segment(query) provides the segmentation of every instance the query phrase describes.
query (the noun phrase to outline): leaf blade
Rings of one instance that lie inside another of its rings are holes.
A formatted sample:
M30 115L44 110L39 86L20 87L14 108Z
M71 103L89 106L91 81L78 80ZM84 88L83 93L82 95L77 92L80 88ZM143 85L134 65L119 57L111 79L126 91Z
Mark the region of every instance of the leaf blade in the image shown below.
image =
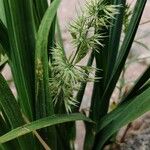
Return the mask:
M122 105L121 107L123 108L121 112L119 112L118 116L111 121L106 127L101 130L98 129L99 132L100 130L99 134L101 134L101 136L97 142L97 147L96 145L97 149L103 148L102 147L107 140L119 129L125 125L129 123L135 119L139 117L146 112L150 110L150 102L149 104L150 97L149 92L150 94L150 88L148 88L141 94L134 98L130 102L123 104ZM123 105L126 105L125 108ZM118 108L119 110L119 107Z
M0 143L3 143L11 140L19 136L21 136L25 134L29 133L38 129L43 128L49 126L55 125L61 123L69 122L71 121L82 120L92 122L92 121L83 115L78 113L74 113L76 114L64 115L65 114L61 115L56 115L48 117L41 119L38 120L25 125L15 129L0 137Z

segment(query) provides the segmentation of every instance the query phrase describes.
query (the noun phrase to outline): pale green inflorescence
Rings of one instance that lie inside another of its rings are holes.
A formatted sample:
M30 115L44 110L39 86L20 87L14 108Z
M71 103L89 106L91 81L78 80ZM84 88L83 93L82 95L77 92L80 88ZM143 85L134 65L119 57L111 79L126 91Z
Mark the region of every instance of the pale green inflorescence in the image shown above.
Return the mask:
M111 25L110 20L114 18L117 13L118 15L118 5L111 5L107 2L109 1L101 0L88 0L86 3L84 10L80 11L82 12L81 16L80 16L70 24L69 30L72 36L74 45L77 49L75 53L68 58L64 55L63 50L63 48L57 44L56 43L56 47L52 50L52 57L51 70L50 87L50 91L53 98L53 101L55 105L59 102L60 96L63 101L65 108L68 113L71 112L71 106L74 105L74 106L78 105L78 103L75 98L74 93L74 92L79 90L80 84L83 82L92 81L92 83L95 79L93 77L89 77L89 73L93 72L94 69L91 67L86 67L77 65L88 53L91 50L97 50L97 47L104 46L101 42L105 36L101 34L96 32L97 31L103 29L103 27L107 27Z
M55 104L59 101L59 97L63 98L64 104L67 112L71 112L71 105L74 105L74 107L77 103L73 96L73 92L79 89L80 83L87 80L84 78L85 74L85 71L81 68L74 66L65 58L61 48L62 47L58 46L52 51L53 61L53 62L51 65L51 74L52 78L50 80L50 90L52 94L54 104Z

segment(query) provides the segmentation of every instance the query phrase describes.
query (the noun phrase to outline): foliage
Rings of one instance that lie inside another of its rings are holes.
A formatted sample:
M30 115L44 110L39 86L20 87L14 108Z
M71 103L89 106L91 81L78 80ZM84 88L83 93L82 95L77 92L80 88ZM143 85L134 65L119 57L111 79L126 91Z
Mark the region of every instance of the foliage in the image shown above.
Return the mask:
M10 65L14 81L17 91L17 99L12 93L4 77L0 73L0 148L4 150L15 149L47 149L58 150L75 149L76 128L75 120L83 120L85 124L86 133L84 141L84 150L102 150L104 146L110 142L110 138L123 126L131 122L144 113L150 110L149 97L150 86L149 82L150 72L150 67L142 74L131 89L121 96L121 102L110 112L109 107L111 97L121 74L124 70L125 64L137 31L142 14L147 0L137 0L131 14L126 0L114 0L110 1L104 0L91 0L87 1L79 16L70 24L69 29L75 51L69 56L66 55L61 36L57 14L57 10L61 0L52 0L49 7L47 0L0 0L0 53L4 55L3 59L0 63L0 71L4 68L7 61ZM88 82L93 82L93 89L89 114L87 115L80 113L80 108L83 98L85 89ZM88 57L87 65L82 65L81 61ZM121 41L121 34L123 31L125 35L123 41ZM96 66L92 65L95 59ZM55 35L57 30L57 38Z

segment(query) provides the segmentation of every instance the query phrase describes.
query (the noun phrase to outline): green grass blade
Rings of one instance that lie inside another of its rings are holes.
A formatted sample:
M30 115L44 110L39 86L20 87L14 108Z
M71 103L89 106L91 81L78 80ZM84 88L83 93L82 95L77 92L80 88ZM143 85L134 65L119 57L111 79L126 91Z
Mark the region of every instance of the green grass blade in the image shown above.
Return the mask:
M0 21L1 19L4 24L5 26L6 24L6 20L4 8L3 0L0 0Z
M28 124L26 124L11 131L0 137L0 143L4 143L18 137L26 134L36 130L50 126L51 126L62 123L74 121L78 120L82 120L90 122L93 122L88 118L84 116L85 115L78 113L74 113L76 114L72 114L66 115L68 114L64 115L66 114L59 115L55 115L48 117L40 119L36 121L32 122Z
M0 62L0 73L2 70L5 66L8 61L8 59L5 55L5 58L1 61Z
M6 27L3 23L1 19L0 22L0 43L2 46L5 52L8 56L9 57L10 57L9 53L10 55L10 44L9 43L8 32Z
M13 128L19 126L17 125L21 125L25 123L24 122L21 118L23 118L19 116L22 116L18 105L14 96L13 95L6 82L2 75L0 73L0 84L1 82L0 87L0 102L1 106L6 114L10 123L11 123L11 125Z
M131 47L137 30L142 14L146 4L147 0L140 0L137 2L136 3L133 14L129 25L128 30L125 37L118 55L116 63L114 67L114 69L112 75L109 80L105 89L100 103L99 110L103 110L104 111L97 112L99 116L99 118L98 120L107 113L109 105L109 101L113 91L114 91L115 87L121 73L124 66L126 60ZM95 141L100 141L101 137L101 133L99 133L96 135L96 139ZM94 148L96 148L96 142Z
M98 45L98 48L96 49L94 54L95 58L97 71L96 70L95 76L96 78L100 78L94 84L92 95L91 101L90 114L90 118L95 121L97 122L99 118L100 109L101 105L101 99L105 89L104 80L105 82L106 77L107 63L109 50L108 49L108 44L110 33L110 25L106 26L108 27L103 27L101 30L101 28L96 31L97 32L100 34L105 36L100 42L103 46L103 47ZM112 3L110 1L106 3L109 5ZM101 79L102 78L104 79Z
M34 110L33 106L34 100L34 90L34 61L35 31L35 27L33 18L32 5L30 0L26 1L12 0L4 0L4 5L6 16L7 25L9 41L10 45L10 54L9 60L10 58L10 64L13 75L13 76L17 90L18 95L19 99L19 103L20 103L23 110L23 111L26 115L31 121L33 119L33 115L32 113Z
M120 38L122 30L124 14L125 4L126 4L126 0L114 0L113 5L119 5L120 7L118 8L119 14L116 15L114 19L112 19L112 25L110 29L109 41L108 48L108 55L107 68L106 72L105 85L107 85L109 78L110 78L113 71L114 66L116 62L116 60L118 53L119 46L120 42Z
M46 0L33 0L33 4L35 8L35 10L38 20L38 22L41 22L42 19L46 10L48 7L48 1Z
M103 48L98 51L100 52L94 51L94 55L96 62L96 67L97 69L95 75L96 78L101 78L99 79L97 79L94 83L92 95L91 101L90 112L89 117L96 122L98 121L99 117L100 110L103 110L98 107L100 107L101 99L103 94L104 88L104 80L102 80L101 77L104 77L104 72L102 71L100 71L104 69L103 63L104 64L105 64L103 60L105 60L102 58L105 58L103 51L105 51L107 49L107 45L106 42L108 41L108 37L102 42L104 42L106 47ZM86 132L84 144L84 150L89 150L91 149L94 142L95 136L95 125L90 125L92 124L85 123L86 125ZM81 98L84 91L84 89L80 92L79 90L78 96L81 96L77 99L81 100ZM108 32L107 30L106 32ZM84 84L83 86L85 86Z
M56 14L58 6L59 6L60 0L55 0L46 11L42 20L38 31L36 44L35 61L35 67L36 65L35 72L36 82L35 86L36 92L36 117L37 119L48 116L54 114L54 111L52 99L49 90L49 70L48 53L48 49L47 51L48 45L48 40L49 34L53 20ZM48 135L49 137L49 139L54 139L50 141L49 141L52 148L55 148L56 144L56 132L54 128L50 128L43 131L46 139Z
M116 118L120 115L120 114L126 107L130 102L131 104L131 102L133 98L132 99L128 99L128 101L125 101L119 104L118 107L111 112L106 115L102 118L100 119L98 124L100 125L97 127L99 131L105 127L109 124ZM136 92L137 95L136 96L141 94L150 87L150 83L147 84L141 88L138 92Z
M36 98L37 102L39 100L43 101L44 108L48 106L44 103L48 100L48 102L50 97L49 94L49 80L48 67L49 69L48 60L48 56L47 52L48 40L49 33L54 17L57 11L58 5L59 7L60 0L55 0L47 10L43 18L39 28L37 38L36 45L35 62L36 70L35 74L36 78ZM38 98L38 96L42 96L44 98L40 99ZM43 89L39 87L42 87L46 90L41 90ZM45 93L40 93L43 91ZM45 111L44 109L43 114Z
M99 139L96 141L95 142L95 150L97 150L101 149L104 143L118 130L125 125L131 122L135 119L139 117L145 113L146 112L150 110L150 88L148 88L141 94L136 97L131 101L121 105L123 111L119 112L118 116L111 121L106 127L101 130L98 129L100 135L101 135ZM125 106L125 107L123 106L124 104ZM116 108L119 109L119 108L120 107Z
M3 117L2 116L1 114L0 117L0 135L2 135L6 133L7 132L8 132L9 127L7 126L9 125L5 123L7 122L5 122Z
M126 60L131 47L137 30L142 14L146 4L147 0L139 0L136 4L131 21L128 28L128 31L122 44L119 55L117 59L117 61L115 65L114 72L113 72L111 77L104 92L102 99L102 104L101 104L103 108L103 113L106 114L108 109L109 100L111 96L112 92L113 92L117 82Z
M5 133L9 132L10 128L9 124L6 120L6 117L4 122L4 115L3 118L0 114L0 136L4 135ZM4 150L17 149L19 148L18 142L16 138L15 140L13 140L9 142L2 144L3 145L0 144L4 149Z
M149 78L150 74L149 76L150 72L150 68L148 67L146 70L137 81L135 85L127 95L124 99L123 97L123 99L117 108L108 114L104 116L104 117L100 119L98 124L100 125L98 127L99 131L105 127L109 124L116 118L117 118L122 111L123 110L125 109L127 105L131 102L133 98L141 94L150 87L150 83L148 83L150 82L146 83Z
M16 101L16 100L11 91L2 75L0 73L0 84L1 82L0 87L0 106L3 110L11 126L11 128L15 128L24 124L25 123L22 116L19 106ZM30 147L32 144L31 140L29 143L29 140L31 139L26 139L26 137L25 137L18 139L19 145L20 143L20 148L26 149Z

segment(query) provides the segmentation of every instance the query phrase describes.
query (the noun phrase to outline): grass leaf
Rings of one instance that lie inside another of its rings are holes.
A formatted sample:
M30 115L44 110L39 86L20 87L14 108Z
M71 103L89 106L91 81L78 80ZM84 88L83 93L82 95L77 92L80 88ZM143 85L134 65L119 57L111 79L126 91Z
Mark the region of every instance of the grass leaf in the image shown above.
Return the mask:
M17 103L17 102L11 91L2 75L0 73L0 106L3 110L5 114L8 117L4 119L8 119L9 122L11 126L11 128L15 128L24 124L25 123L22 116L19 106ZM18 139L18 143L19 142L21 148L25 149L29 148L32 144L31 140L29 143L30 138L22 137L24 138Z
M135 119L139 117L145 113L146 112L150 110L150 102L149 104L150 96L150 88L148 88L141 94L134 98L129 102L127 102L119 106L113 111L116 112L117 110L117 109L121 111L119 112L118 112L116 117L114 118L113 119L106 127L101 130L98 129L99 134L101 135L99 139L96 142L95 140L95 144L96 150L97 150L101 149L105 142L118 130L125 125L131 122ZM107 121L108 118L107 117L102 121ZM113 115L113 112L112 113Z
M33 16L32 8L32 4L30 0L25 1L13 0L4 0L4 5L6 18L8 34L10 47L8 56L14 80L16 86L19 99L19 103L20 103L24 113L28 116L31 121L33 118L33 116L32 112L34 111L33 105L34 95L34 65L34 56L35 36L35 26Z
M26 134L39 129L58 124L68 122L79 120L83 120L85 121L92 122L92 121L83 115L78 113L74 113L76 114L64 115L66 114L59 115L55 115L48 117L40 119L30 123L17 128L11 131L0 137L0 143L4 143L18 137Z
M60 0L54 0L56 1L52 2L50 6L46 11L44 15L38 30L36 43L35 60L35 77L36 81L35 84L36 96L35 98L36 102L35 106L36 110L36 119L37 119L51 115L55 114L54 113L53 103L52 100L49 89L49 71L48 52L48 40L49 34L53 20L56 14L58 6L59 6ZM48 140L50 143L51 148L56 148L56 132L54 127L52 128L50 128L43 130L45 138L50 139L54 139L50 141Z

